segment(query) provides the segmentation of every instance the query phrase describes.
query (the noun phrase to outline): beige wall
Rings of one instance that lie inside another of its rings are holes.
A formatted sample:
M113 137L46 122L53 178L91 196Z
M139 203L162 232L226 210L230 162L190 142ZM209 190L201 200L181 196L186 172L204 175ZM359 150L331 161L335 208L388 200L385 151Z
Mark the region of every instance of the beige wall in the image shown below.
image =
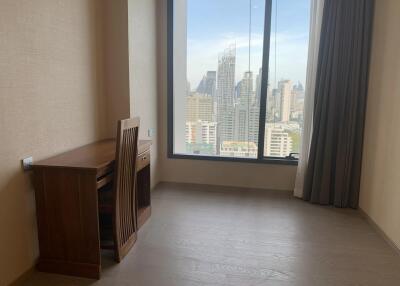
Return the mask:
M0 286L7 284L32 267L38 255L34 195L31 183L31 175L20 170L20 159L31 155L37 160L104 138L114 136L118 119L134 116L141 116L141 138L146 138L149 127L154 130L152 153L152 186L158 182L158 138L157 39L157 17L156 0L143 1L135 0L72 0L64 1L42 0L33 1L15 0L1 0L0 19L0 126L1 135L0 156L0 254Z
M129 20L129 67L130 89L130 108L132 116L139 116L141 120L140 127L140 138L145 139L152 139L153 143L151 150L151 166L152 170L151 174L153 187L159 182L158 161L158 135L159 131L158 124L158 91L157 84L158 76L157 72L158 68L157 63L157 13L156 4L157 0L128 0ZM150 138L148 132L149 128L154 132Z
M388 236L392 240L400 247L400 187L399 183L400 161L400 61L399 53L400 45L400 0L378 0L376 4L370 79L365 135L365 139L361 191L360 206Z
M130 108L130 93L129 70L129 53L128 30L128 0L98 0L99 4L103 1L104 5L98 5L104 8L102 16L102 22L104 34L103 42L104 48L104 64L105 86L107 113L107 137L116 137L117 121L121 119L129 118L131 113Z
M102 90L101 31L98 26L99 11L95 0L71 0L65 1L43 0L28 1L18 0L1 0L0 18L0 186L0 285L6 285L27 270L32 267L38 253L34 199L30 174L21 172L20 159L32 155L36 160L103 138L104 112L104 96Z
M167 82L166 75L167 71L166 36L167 27L166 6L166 0L159 0L159 36L160 40L159 47L159 55L160 59L159 66L160 89L159 92L161 109L160 112L161 139L160 146L161 170L161 181L224 185L252 188L259 188L283 190L293 190L296 173L296 166L291 166L235 163L229 162L220 162L168 159L167 156Z

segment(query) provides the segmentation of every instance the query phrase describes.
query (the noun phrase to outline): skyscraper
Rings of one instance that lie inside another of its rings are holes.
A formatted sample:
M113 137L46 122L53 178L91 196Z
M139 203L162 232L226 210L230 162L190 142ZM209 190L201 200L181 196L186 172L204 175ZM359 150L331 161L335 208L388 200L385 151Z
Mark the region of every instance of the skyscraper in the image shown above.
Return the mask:
M217 79L217 114L218 130L217 134L218 144L221 144L225 141L232 141L234 134L234 104L235 82L236 49L235 44L226 49L220 57L219 56Z
M272 89L271 90L268 86L267 97L267 108L266 121L269 122L276 122L277 120L280 116L280 98L281 98L280 94L280 90L276 88Z
M241 92L242 81L239 81L236 86L235 88L234 103L237 103L239 100Z
M262 68L260 68L259 71L259 73L256 78L256 85L255 98L256 104L260 105L261 93L262 76Z
M211 96L206 94L192 93L192 95L186 97L186 122L195 122L199 120L209 122L214 122L214 107L213 100Z
M293 88L292 94L291 113L291 119L300 122L302 121L304 109L304 101L305 91L303 86L299 81L298 84L294 85Z
M196 91L199 93L204 94L206 94L212 97L213 98L215 98L216 94L216 71L208 71L199 84Z
M274 124L266 124L265 131L265 142L264 153L266 156L279 157L283 157L288 156L292 149L292 140L288 133L284 130L282 126L277 126Z
M260 105L258 104L253 104L250 109L249 114L249 136L248 140L249 142L253 142L256 144L258 144L259 128L259 121L260 109Z
M243 157L256 158L257 156L257 146L255 143L251 142L243 142L229 141L225 141L221 146L220 154L221 156L236 157Z
M259 106L256 101L253 86L253 72L245 72L243 78L240 82L240 91L238 101L235 107L235 124L234 137L235 141L242 142L251 142L256 143L258 142L259 110Z
M214 122L205 122L198 120L200 121L194 122L187 122L186 125L188 127L187 138L187 143L210 144L215 145L216 141L216 123Z
M249 108L247 104L242 104L240 103L235 106L235 116L234 127L235 125L234 134L234 140L240 142L244 142L248 141L248 130L248 123Z
M292 96L292 82L289 80L283 80L278 82L278 88L280 91L280 117L282 122L286 122L290 121L291 108Z
M253 73L250 71L246 72L245 71L243 78L240 83L239 101L240 103L253 104L255 101L255 96L253 88Z
M305 95L305 93L304 95L305 90L302 84L300 83L302 82L299 82L293 86L293 92L296 93L296 98L299 99L303 99Z

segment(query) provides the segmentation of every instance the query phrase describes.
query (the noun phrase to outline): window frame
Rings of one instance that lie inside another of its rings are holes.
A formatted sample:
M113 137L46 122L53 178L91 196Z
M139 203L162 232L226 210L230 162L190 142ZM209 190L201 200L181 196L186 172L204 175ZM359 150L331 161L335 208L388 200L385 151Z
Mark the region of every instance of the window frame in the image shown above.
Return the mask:
M174 108L174 95L173 90L174 80L173 76L174 68L173 64L174 44L174 40L173 36L174 28L173 24L174 20L174 0L167 0L167 154L168 158L173 159L205 160L212 161L235 162L266 164L293 165L298 165L298 159L290 156L286 157L272 157L264 156L264 148L265 144L264 139L265 135L266 113L268 81L268 74L269 68L264 68L269 66L270 41L271 35L272 7L272 0L265 0L264 32L263 55L262 67L261 86L260 109L257 158L244 158L236 157L214 156L205 155L177 154L174 153L174 124L173 120Z

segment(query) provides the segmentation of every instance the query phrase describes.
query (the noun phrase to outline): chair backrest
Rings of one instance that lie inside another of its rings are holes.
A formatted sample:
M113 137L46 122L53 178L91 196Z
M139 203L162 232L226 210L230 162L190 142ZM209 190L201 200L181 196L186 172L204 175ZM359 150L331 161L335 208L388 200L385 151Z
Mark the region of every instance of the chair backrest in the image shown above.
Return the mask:
M135 190L136 186L136 173L138 146L138 135L140 122L139 118L131 118L133 119L120 120L118 124L115 167L114 190L114 224L114 235L116 259L118 262L125 256L136 241L137 233L136 194Z

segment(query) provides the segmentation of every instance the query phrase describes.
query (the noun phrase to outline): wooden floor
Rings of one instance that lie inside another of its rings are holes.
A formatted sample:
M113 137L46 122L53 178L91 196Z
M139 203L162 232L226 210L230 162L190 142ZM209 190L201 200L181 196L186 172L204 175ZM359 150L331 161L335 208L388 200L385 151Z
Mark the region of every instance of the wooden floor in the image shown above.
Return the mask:
M151 218L141 230L135 247L122 263L118 265L112 262L110 254L106 253L103 259L104 271L101 280L97 281L39 273L35 273L24 285L52 286L57 285L96 285L169 286L232 285L297 285L312 286L349 285L400 286L400 257L373 229L358 212L350 210L340 210L328 207L315 206L294 198L288 192L265 191L184 185L162 184L153 193L153 213Z

